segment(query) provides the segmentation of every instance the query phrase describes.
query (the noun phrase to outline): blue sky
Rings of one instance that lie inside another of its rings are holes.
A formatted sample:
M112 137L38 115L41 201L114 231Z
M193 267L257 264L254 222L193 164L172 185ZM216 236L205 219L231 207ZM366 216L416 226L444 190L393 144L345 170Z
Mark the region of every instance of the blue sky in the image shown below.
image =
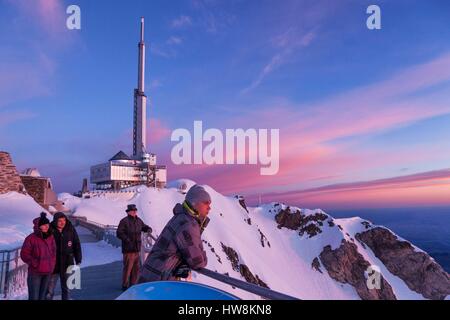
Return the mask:
M106 160L120 149L130 153L133 91L137 81L137 48L140 16L145 16L147 53L146 92L150 100L149 116L151 120L149 149L169 166L169 178L189 177L228 193L252 194L305 189L345 182L366 181L449 168L450 107L449 102L450 70L445 71L450 59L449 27L450 5L449 1L287 1L220 1L216 0L156 1L114 1L0 0L0 149L10 152L19 169L37 166L43 174L53 178L57 191L76 191L88 174L89 166ZM203 120L205 127L232 128L237 124L245 128L280 128L282 156L279 176L263 177L252 176L254 168L241 167L223 168L170 167L170 134L175 127L192 128L193 120ZM69 31L65 28L66 8L71 3L81 7L82 29ZM382 30L371 31L366 28L366 7L371 4L379 4L382 16ZM228 177L235 176L238 181L243 170L249 172L248 180L254 183L230 183Z

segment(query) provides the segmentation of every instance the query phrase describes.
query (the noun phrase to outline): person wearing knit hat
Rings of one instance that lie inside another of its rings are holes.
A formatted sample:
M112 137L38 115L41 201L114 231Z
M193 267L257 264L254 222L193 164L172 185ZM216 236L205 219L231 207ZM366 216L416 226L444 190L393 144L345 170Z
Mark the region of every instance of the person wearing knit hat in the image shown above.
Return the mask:
M28 300L46 300L46 294L50 278L56 263L56 246L54 238L50 228L50 222L47 218L45 212L41 212L40 217L33 219L34 228L34 232L27 237L24 242L20 254L21 258L28 266L28 275L27 279L28 291Z
M50 223L49 219L46 217L46 213L44 212L42 212L39 218L38 222L38 226L40 227L44 225L49 225Z
M207 257L203 247L201 235L209 222L208 214L211 208L211 197L204 187L196 185L190 188L185 197L185 202L176 204L173 210L174 215L164 228L155 243L144 264L140 274L139 283L154 281L176 280L189 277L191 269L195 270L207 266Z
M189 202L190 204L194 206L198 203L203 202L211 202L211 198L208 192L202 186L198 185L193 185L188 191L186 195L185 200Z
M186 195L185 200L182 205L189 213L195 217L197 217L201 220L201 224L205 221L210 210L211 198L208 192L202 186L198 185L193 185L189 190Z

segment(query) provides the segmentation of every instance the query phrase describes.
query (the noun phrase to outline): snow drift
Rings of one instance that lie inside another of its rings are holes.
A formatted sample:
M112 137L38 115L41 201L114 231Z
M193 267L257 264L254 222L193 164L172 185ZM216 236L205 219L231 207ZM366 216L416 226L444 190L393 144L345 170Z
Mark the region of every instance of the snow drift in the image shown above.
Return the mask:
M32 220L37 217L39 217L40 212L46 212L31 196L15 192L10 192L5 194L0 194L0 250L7 250L14 249L21 246L25 237L29 235L33 230L33 225Z

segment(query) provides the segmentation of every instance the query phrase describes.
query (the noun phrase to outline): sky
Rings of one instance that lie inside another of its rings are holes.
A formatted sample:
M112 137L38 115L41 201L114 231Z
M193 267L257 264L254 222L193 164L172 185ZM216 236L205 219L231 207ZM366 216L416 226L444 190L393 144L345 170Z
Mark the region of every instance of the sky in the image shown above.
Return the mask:
M450 57L450 2L443 0L418 1L312 0L255 1L247 0L124 1L0 0L0 150L8 151L19 170L35 166L43 175L51 178L57 192L74 192L81 188L82 179L89 176L89 166L108 161L119 149L131 154L132 144L133 91L137 84L137 50L140 17L144 15L146 23L146 93L148 97L148 150L158 155L158 164L167 164L169 180L188 178L229 195L242 194L252 203L278 201L305 207L324 208L450 206ZM260 175L260 165L174 165L170 155L175 143L170 138L174 129L185 128L192 132L194 120L202 120L204 128L231 129L280 129L280 162L277 175ZM381 30L368 30L366 7L375 3L381 8ZM68 30L66 8L73 3L81 8L81 30Z

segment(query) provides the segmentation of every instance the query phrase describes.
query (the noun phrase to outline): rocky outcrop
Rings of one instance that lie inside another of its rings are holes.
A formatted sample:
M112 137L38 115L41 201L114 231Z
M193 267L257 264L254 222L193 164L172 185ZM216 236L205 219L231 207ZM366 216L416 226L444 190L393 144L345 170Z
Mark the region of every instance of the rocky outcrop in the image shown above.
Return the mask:
M283 210L283 209L278 212L275 217L275 221L277 222L279 230L283 227L286 228L293 230L297 230L301 226L302 220L302 215L300 211L296 210L295 212L291 212L290 207L287 207L287 208Z
M262 247L266 247L265 246L266 243L269 248L270 248L270 243L267 238L262 231L258 228L258 232L260 233L260 240Z
M238 201L239 203L246 212L249 213L245 200L245 198L244 197L240 195L236 195L235 198L239 200Z
M257 276L259 275L254 275L250 270L248 266L239 262L239 257L236 251L231 247L229 247L221 243L222 247L222 248L231 264L233 269L241 274L247 282L255 284L270 289L268 285Z
M379 260L383 263L390 272L403 280L410 289L421 294L426 298L431 299L443 299L450 294L450 279L448 273L427 254L416 250L409 242L399 240L395 235L385 228L377 227L357 234L356 238L368 246Z
M320 266L320 262L318 258L316 256L313 261L311 267L317 271L321 273L323 273L321 269L320 268L321 264Z
M310 215L306 215L302 214L300 210L296 210L295 212L291 212L290 206L285 209L282 209L276 214L275 219L278 224L278 228L280 229L284 227L289 229L298 231L300 236L302 236L306 233L311 238L322 232L323 222L328 219L328 223L330 227L334 227L331 217L321 212L317 212Z
M239 257L236 251L232 248L225 245L221 242L222 249L226 255L231 264L233 270L238 271L239 271Z
M396 297L389 283L380 275L380 289L369 289L366 278L366 273L370 265L358 251L356 245L343 239L339 248L332 250L330 246L326 246L320 254L320 259L321 263L327 271L331 278L339 282L352 285L356 290L361 299L366 300L395 300Z
M368 221L363 221L360 223L364 226L366 230L372 227L372 224Z
M202 240L203 242L204 243L209 247L211 251L215 256L218 262L222 264L221 258L220 257L216 252L214 247L207 241L206 240Z
M269 289L269 286L263 281L257 276L259 275L253 275L253 274L248 267L244 264L240 264L240 270L239 270L241 274L245 279L247 282L255 284Z
M311 238L322 232L321 228L317 225L313 223L311 223L301 227L299 230L299 235L302 236L306 233L308 234L310 238Z

